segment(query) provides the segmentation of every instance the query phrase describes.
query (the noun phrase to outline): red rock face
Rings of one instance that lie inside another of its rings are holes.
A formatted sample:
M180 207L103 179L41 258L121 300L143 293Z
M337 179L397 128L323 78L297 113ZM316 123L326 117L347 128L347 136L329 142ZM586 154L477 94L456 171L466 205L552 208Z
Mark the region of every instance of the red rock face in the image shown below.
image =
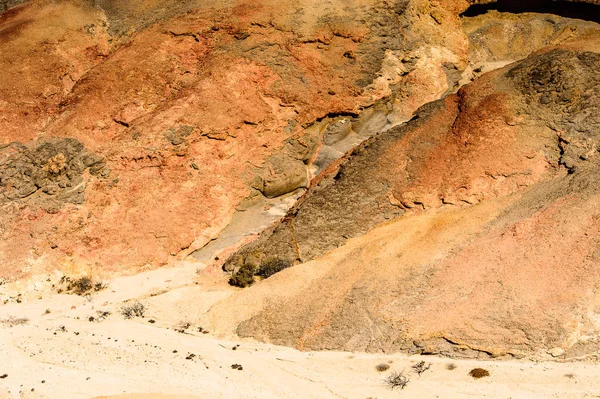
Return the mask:
M143 266L158 266L201 247L225 226L236 205L252 192L268 158L289 143L302 143L305 125L331 113L353 112L391 93L390 85L406 79L403 96L416 95L396 106L404 116L447 89L446 78L441 66L446 58L465 63L464 35L459 31L447 54L434 56L421 67L398 69L387 64L403 53L423 51L419 41L395 34L400 19L416 18L417 10L405 14L385 2L363 1L343 7L322 8L312 4L240 1L232 5L218 1L168 9L151 2L126 5L110 1L95 9L82 2L55 2L39 0L11 9L0 16L0 64L4 72L0 78L0 139L2 144L21 143L39 156L31 163L36 180L22 170L14 178L15 158L11 152L3 149L2 242L0 249L3 277L24 276L57 268L70 271L121 272ZM36 151L50 139L73 138L98 160L93 169L83 169L58 148L40 155ZM43 175L47 164L66 155L68 159L57 173ZM310 159L310 155L286 150L291 159ZM74 202L67 193L78 190L82 195ZM430 20L421 29L436 32ZM448 24L458 22L454 15ZM427 92L434 86L437 94Z

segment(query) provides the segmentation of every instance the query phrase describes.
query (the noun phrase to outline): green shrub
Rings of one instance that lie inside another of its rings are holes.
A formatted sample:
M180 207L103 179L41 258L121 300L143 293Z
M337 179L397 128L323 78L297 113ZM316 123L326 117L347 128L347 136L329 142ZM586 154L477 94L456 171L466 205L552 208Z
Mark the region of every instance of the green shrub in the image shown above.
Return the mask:
M247 287L251 285L255 282L254 276L256 269L256 265L249 263L245 263L232 275L229 281L230 285L238 287L243 288Z
M283 270L292 266L292 262L290 261L277 258L270 258L262 262L256 274L257 275L263 278L268 278L273 275Z

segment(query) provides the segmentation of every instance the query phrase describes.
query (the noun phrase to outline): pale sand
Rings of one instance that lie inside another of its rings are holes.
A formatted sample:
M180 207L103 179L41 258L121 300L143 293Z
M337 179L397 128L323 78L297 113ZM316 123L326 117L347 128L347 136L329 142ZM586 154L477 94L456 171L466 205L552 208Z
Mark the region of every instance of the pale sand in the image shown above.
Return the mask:
M9 327L9 323L0 323L0 376L7 374L0 382L0 398L170 398L379 398L585 398L600 397L599 367L592 363L541 363L514 360L498 361L456 360L434 357L329 352L307 353L266 344L220 340L198 332L197 320L216 302L228 296L233 291L221 282L182 286L178 283L192 278L199 264L186 264L179 268L163 269L113 281L108 289L89 298L63 295L47 295L42 299L0 306L0 320L14 316L30 318L27 324ZM139 298L150 307L144 319L125 320L117 312L126 298ZM412 380L403 391L389 389L382 381L390 372L405 370ZM431 368L420 377L411 372L411 365L421 360L432 363ZM490 371L490 377L475 380L467 375L473 367L482 367ZM88 318L105 309L114 312L105 321L91 323ZM192 324L185 334L174 331L173 327L184 320ZM382 374L374 370L378 363L390 363L390 369ZM243 371L231 369L232 364L242 365ZM449 362L457 365L455 370L446 369ZM168 291L159 295L150 295L168 287ZM153 325L147 321L151 318L157 320ZM192 352L195 356L186 360Z

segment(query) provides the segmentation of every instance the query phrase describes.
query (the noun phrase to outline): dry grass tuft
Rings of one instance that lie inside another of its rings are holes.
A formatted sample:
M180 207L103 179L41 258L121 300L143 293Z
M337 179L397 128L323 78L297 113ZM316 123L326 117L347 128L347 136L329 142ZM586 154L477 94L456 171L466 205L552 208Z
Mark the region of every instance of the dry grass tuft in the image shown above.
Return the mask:
M381 363L376 366L376 370L379 372L383 372L388 370L390 367L390 365L386 363Z

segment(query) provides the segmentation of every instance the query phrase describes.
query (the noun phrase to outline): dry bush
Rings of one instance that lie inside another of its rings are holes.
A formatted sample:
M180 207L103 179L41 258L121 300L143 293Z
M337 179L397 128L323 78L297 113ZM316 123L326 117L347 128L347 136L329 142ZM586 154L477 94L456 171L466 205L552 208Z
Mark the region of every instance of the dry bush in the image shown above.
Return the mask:
M129 319L136 317L140 317L143 318L147 309L146 305L145 305L137 301L129 305L123 306L120 311L121 314L124 318Z
M175 331L181 333L186 333L186 329L187 330L192 326L191 323L184 321L179 322L174 328Z
M398 372L400 373L393 371L384 381L389 387L392 390L399 387L400 389L404 389L410 381L410 380L405 374L404 376L404 372Z
M412 368L420 377L422 373L423 373L431 368L431 363L426 364L425 361L421 361L412 366Z
M449 370L454 370L458 367L453 363L450 363L446 365L446 369Z
M487 377L491 374L486 369L478 368L474 368L469 372L469 376L470 376L476 379L479 379L485 377Z
M101 291L107 288L107 284L103 282L96 282L94 285L94 291L96 292Z
M67 287L67 291L71 291L78 295L83 295L87 293L92 290L93 286L91 278L87 276L83 276L83 277L70 281Z
M82 296L87 294L92 291L97 292L107 288L107 285L103 282L94 282L92 278L88 276L83 276L77 279L73 279L67 276L63 276L60 280L60 283L64 285L66 284L65 291L70 292ZM58 293L62 293L63 289L62 288L58 290Z

